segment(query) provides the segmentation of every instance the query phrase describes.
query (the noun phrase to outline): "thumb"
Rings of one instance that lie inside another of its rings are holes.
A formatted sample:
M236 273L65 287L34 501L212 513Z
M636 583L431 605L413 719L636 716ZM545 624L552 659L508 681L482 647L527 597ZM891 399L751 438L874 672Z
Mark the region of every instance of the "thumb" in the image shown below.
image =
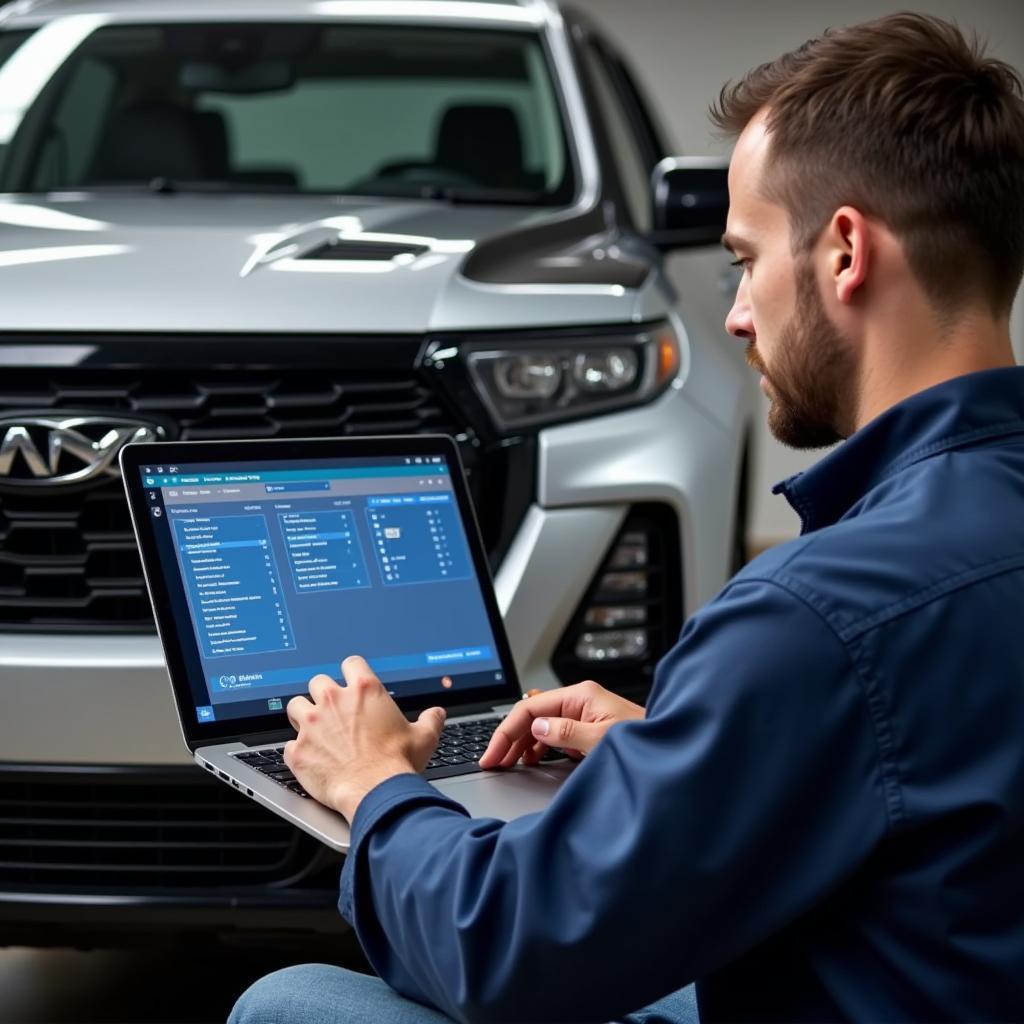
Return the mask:
M424 742L430 741L432 751L439 739L446 720L446 710L441 707L432 707L421 712L416 721L415 727L423 736Z
M601 723L584 723L574 719L552 717L535 719L532 723L531 730L534 737L549 746L573 749L586 753L593 749L602 737L609 725Z

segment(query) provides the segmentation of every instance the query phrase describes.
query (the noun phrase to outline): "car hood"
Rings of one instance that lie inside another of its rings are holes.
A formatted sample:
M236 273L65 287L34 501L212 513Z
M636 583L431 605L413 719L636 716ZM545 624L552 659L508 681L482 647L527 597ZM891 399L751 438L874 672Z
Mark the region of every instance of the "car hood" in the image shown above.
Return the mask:
M498 272L473 277L464 271L469 259L492 266L494 255L566 218L566 213L522 207L461 205L422 200L119 193L0 197L0 329L11 331L108 332L284 332L395 333L628 321L637 309L642 272L619 280L609 259L595 278L578 269L588 262L571 253L523 260Z

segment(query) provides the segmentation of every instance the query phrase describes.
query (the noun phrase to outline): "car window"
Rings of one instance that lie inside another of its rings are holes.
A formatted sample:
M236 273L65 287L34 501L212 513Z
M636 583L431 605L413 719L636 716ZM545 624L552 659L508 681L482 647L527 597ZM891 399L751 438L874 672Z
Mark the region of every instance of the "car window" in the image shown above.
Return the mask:
M591 84L598 112L603 124L631 220L638 231L645 232L652 229L652 205L649 167L646 162L643 142L635 133L614 84L600 55L593 45L587 43L582 53L587 74Z
M116 76L107 64L87 57L76 64L54 110L33 168L32 191L45 191L55 182L81 181L88 171L94 157L101 129L107 118L116 86Z
M610 73L620 84L623 103L631 110L633 127L641 142L648 167L652 171L657 163L669 154L665 146L662 129L648 99L626 63L617 55L605 52L604 57Z
M174 182L175 186L206 185L222 189L415 195L446 189L499 198L517 196L538 201L568 201L575 190L560 108L541 40L535 33L399 26L210 24L206 25L105 26L90 34L71 54L59 54L49 75L36 71L41 86L11 134L4 186L10 192Z
M12 54L31 33L27 30L0 33L0 64L6 61L8 57Z

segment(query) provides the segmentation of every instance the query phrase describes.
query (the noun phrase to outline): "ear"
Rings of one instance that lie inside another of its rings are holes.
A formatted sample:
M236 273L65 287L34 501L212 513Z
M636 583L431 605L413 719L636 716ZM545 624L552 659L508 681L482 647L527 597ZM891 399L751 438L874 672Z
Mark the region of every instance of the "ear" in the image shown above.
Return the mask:
M871 227L866 217L854 207L844 206L836 210L825 233L829 277L839 302L845 305L851 304L866 281L872 258Z

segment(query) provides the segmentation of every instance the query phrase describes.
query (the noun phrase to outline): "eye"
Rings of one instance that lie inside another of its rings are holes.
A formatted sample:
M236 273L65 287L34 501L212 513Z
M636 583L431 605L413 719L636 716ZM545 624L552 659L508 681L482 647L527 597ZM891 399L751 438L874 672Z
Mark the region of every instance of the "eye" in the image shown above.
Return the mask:
M749 258L738 258L730 262L731 267L743 268L746 269L747 264L750 262Z

